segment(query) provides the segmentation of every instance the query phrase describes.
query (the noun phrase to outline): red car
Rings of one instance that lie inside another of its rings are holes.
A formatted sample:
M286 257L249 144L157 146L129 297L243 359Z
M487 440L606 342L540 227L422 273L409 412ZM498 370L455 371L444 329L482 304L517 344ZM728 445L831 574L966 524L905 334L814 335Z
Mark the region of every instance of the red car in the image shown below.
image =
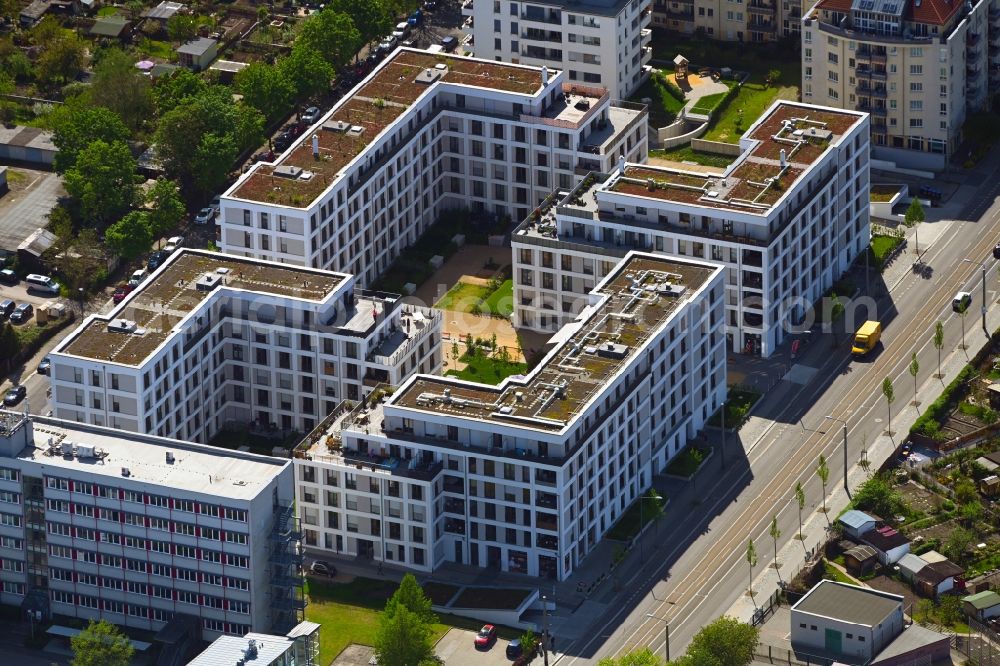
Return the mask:
M127 284L123 284L118 286L115 290L113 294L113 300L115 304L122 302L125 298L134 288Z
M475 645L476 649L489 649L497 639L497 634L495 626L490 624L486 624L480 630L475 639Z

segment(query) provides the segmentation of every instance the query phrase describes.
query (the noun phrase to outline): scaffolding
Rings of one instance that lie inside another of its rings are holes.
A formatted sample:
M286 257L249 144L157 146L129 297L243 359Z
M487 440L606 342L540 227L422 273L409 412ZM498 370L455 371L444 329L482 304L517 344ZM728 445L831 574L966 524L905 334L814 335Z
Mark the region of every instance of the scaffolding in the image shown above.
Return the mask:
M307 603L304 590L304 581L302 569L303 557L301 546L302 534L293 503L275 505L273 527L269 538L270 544L270 554L269 558L272 618L273 631L284 633L288 631L304 619L304 610Z

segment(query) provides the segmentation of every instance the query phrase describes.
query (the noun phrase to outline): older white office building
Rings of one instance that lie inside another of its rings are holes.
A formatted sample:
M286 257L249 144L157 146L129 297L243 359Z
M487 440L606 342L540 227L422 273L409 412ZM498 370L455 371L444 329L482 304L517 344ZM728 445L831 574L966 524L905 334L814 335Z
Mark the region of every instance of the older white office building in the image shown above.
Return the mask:
M466 17L465 30L472 36L473 50L478 58L539 66L544 65L567 71L569 83L605 88L616 98L624 99L633 93L647 77L652 56L650 0L533 0L529 2L502 0L465 0L461 8Z
M53 350L50 376L54 415L68 420L206 443L222 429L250 429L259 432L308 432L343 400L358 401L380 383L398 384L412 372L433 372L440 366L440 312L403 303L397 295L368 292L358 288L352 276L205 251L178 250L108 315L92 315Z
M429 375L414 375L387 397L334 411L295 451L299 513L307 552L369 557L427 573L447 561L565 580L689 440L721 404L725 392L724 303L724 266L699 260L630 252L594 289L582 314L556 334L544 359L526 376L509 377L497 386Z
M610 174L592 174L568 194L557 193L518 227L512 237L516 325L549 332L574 319L587 304L587 294L628 250L637 249L719 262L726 266L725 326L729 349L768 356L869 243L869 139L867 114L779 101L754 122L740 140L742 154L720 175L622 163Z
M564 71L399 48L272 164L258 163L222 195L219 221L220 247L228 253L351 273L361 285L369 285L447 209L468 208L482 217L522 219L554 188L572 188L586 171L608 169L620 155L643 162L647 154L646 107L612 100L613 94L599 86L571 85Z
M293 509L293 478L291 461L55 419L0 410L0 602L36 612L86 619L105 619L122 626L157 631L178 613L198 618L202 637L209 640L223 634L243 635L250 631L286 631L299 621L306 601L302 593L300 535Z

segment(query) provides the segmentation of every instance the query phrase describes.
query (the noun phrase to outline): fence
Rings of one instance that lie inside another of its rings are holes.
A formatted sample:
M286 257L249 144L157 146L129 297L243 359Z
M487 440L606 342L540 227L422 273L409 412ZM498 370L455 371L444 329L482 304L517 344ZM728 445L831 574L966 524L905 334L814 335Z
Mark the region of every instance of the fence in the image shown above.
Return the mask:
M1000 635L988 626L973 618L967 618L970 629L969 633L951 636L951 646L959 652L968 657L967 663L974 666L1000 666Z

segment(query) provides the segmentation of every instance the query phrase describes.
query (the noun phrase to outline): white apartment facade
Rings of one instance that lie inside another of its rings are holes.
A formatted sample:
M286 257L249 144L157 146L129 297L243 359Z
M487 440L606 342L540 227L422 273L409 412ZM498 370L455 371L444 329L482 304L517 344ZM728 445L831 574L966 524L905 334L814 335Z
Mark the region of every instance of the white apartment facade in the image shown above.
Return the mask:
M121 626L156 632L179 613L198 618L203 639L255 631L286 630L300 620L305 601L301 588L299 534L293 508L292 461L238 452L43 417L0 411L0 576L0 602L50 617L54 614L83 619L104 619Z
M700 0L654 0L652 7L652 27L685 34L699 34L713 40L747 43L763 43L798 36L802 17L802 0ZM719 67L732 63L694 63L700 65Z
M551 2L496 0L466 0L462 5L463 15L469 17L464 27L472 37L474 53L480 58L499 61L549 67L567 71L569 84L606 88L615 98L624 99L631 95L647 77L652 54L650 25L652 20L649 0L591 0L567 2L556 0Z
M990 93L1000 79L1000 4L985 0L967 4L956 0L908 0L904 2L877 1L870 8L849 0L821 0L804 18L802 36L802 98L805 102L870 112L873 158L912 168L942 170L961 144L963 124L969 114L989 108Z
M720 176L622 163L610 174L591 174L571 193L552 197L538 214L525 220L512 235L515 325L549 332L574 319L586 304L585 294L611 270L619 257L634 249L719 262L726 266L725 324L729 350L769 356L811 307L869 244L869 143L867 114L779 101L760 117L739 140L743 154Z
M559 579L568 577L600 540L719 407L725 393L725 354L723 330L724 267L709 262L630 252L592 293L586 313L557 333L544 360L525 377L509 377L497 387L445 377L415 375L387 398L332 413L295 451L297 498L306 550L321 555L365 556L428 573L447 561Z
M308 432L343 400L359 401L380 383L398 384L412 372L434 372L440 364L440 312L403 303L398 295L368 292L358 289L352 276L205 251L183 249L175 253L108 315L93 315L53 350L50 376L54 415L67 420L206 443L223 429L249 429L259 432Z
M468 208L479 217L521 219L554 188L570 189L588 169L609 167L620 155L643 162L647 156L646 108L613 100L604 88L569 85L565 72L399 48L273 164L257 164L221 196L220 247L228 253L355 274L359 285L369 285L448 208Z

